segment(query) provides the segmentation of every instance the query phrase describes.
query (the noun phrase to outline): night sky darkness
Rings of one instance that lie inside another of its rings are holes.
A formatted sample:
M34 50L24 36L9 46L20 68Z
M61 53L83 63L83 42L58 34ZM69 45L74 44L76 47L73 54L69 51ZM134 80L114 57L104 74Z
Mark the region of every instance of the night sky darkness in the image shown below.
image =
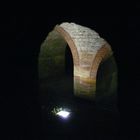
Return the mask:
M36 138L42 132L41 127L41 116L39 103L38 98L39 93L38 90L38 69L37 64L38 60L38 56L41 44L46 37L48 33L52 30L55 25L65 21L72 22L92 28L96 31L111 44L118 67L119 73L118 103L119 110L121 115L120 130L120 134L132 136L139 133L139 124L140 120L139 109L140 98L138 88L139 90L139 83L140 77L139 70L139 59L140 43L139 39L140 31L140 17L135 15L129 16L118 15L110 16L96 16L92 15L70 16L59 16L57 15L53 16L43 14L39 15L26 15L15 16L15 15L7 17L1 26L2 30L3 38L1 55L2 57L1 78L3 83L2 88L1 102L3 103L2 108L2 116L1 125L4 132L5 137L9 136L13 137L17 135L19 136L24 133L32 138L33 134Z

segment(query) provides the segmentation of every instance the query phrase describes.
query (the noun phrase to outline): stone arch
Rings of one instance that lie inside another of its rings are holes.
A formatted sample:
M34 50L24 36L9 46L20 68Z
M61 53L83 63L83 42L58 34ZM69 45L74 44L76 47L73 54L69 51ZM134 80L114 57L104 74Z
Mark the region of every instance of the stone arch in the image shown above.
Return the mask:
M74 65L74 94L79 97L86 98L91 100L95 100L96 94L96 81L98 69L100 64L113 55L112 50L110 45L93 30L89 28L73 23L63 23L59 25L56 25L52 32L51 31L47 38L44 42L41 47L39 59L39 72L41 76L40 76L42 79L46 76L42 75L42 70L46 59L45 54L46 45L50 39L52 43L54 38L60 37L60 41L63 37L63 41L62 45L65 46L64 44L68 44L70 49L72 53Z
M54 29L56 31L63 37L68 44L70 49L72 53L74 64L74 66L78 66L79 64L79 57L77 49L74 42L69 34L61 27L57 25Z
M95 78L96 80L96 76L97 74L98 68L100 64L101 63L107 59L111 56L113 52L112 53L111 47L107 42L106 44L102 46L102 47L97 53L95 57L92 61L92 66L91 67L90 74L91 78Z

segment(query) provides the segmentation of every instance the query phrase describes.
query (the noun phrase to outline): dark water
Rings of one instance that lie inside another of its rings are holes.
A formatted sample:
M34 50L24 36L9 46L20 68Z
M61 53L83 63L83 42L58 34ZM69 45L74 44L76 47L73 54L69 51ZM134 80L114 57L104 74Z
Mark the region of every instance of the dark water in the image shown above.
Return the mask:
M70 138L75 139L80 139L82 138L87 139L112 140L116 139L118 135L119 121L119 114L117 111L105 106L97 106L94 101L89 101L75 97L72 93L58 93L58 95L55 94L57 93L50 93L46 96L42 96L41 98L42 106L41 108L42 112L42 116L43 128L45 132L45 138L51 140L59 139L63 139L66 140ZM55 108L65 108L69 109L71 113L69 117L65 119L62 118L51 112Z

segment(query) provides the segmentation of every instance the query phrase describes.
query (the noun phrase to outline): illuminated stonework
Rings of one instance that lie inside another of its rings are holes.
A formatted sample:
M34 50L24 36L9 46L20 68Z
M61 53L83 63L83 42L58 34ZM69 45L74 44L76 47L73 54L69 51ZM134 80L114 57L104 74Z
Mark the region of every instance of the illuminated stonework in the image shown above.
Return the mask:
M41 47L39 60L40 76L42 79L46 77L46 78L49 77L49 71L47 67L48 66L49 68L49 61L47 64L45 60L50 59L50 62L53 61L58 61L56 62L52 62L57 66L52 66L51 71L55 71L53 72L60 76L64 72L65 50L66 45L68 44L72 53L73 60L74 64L74 94L79 97L95 100L97 88L97 77L98 69L100 65L101 64L109 59L111 59L111 63L113 63L115 67L115 69L110 73L107 72L105 75L109 75L113 81L111 87L113 87L111 92L115 92L116 91L117 83L116 67L114 59L112 53L111 47L107 41L100 37L98 33L91 29L74 23L63 23L59 25L56 25L53 31L49 33L46 40L43 43ZM52 59L53 56L48 52L52 49L56 49L56 51L54 54L56 58L57 56L57 60ZM59 73L57 74L57 73L58 72L52 69L57 69L57 68L59 69ZM55 53L59 51L59 55ZM44 74L42 76L42 73L46 73ZM104 91L104 87L102 85L103 89ZM57 41L57 46L56 44Z

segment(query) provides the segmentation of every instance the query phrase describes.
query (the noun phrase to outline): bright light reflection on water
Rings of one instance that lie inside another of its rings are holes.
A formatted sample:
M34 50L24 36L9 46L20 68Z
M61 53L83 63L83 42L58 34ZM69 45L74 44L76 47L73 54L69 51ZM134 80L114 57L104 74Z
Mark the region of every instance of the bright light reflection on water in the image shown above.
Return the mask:
M68 118L70 114L70 112L65 111L61 111L57 113L57 115L63 118Z
M66 119L70 117L71 111L69 109L63 108L54 108L52 111L52 113L56 115L57 116L62 117L60 118Z

